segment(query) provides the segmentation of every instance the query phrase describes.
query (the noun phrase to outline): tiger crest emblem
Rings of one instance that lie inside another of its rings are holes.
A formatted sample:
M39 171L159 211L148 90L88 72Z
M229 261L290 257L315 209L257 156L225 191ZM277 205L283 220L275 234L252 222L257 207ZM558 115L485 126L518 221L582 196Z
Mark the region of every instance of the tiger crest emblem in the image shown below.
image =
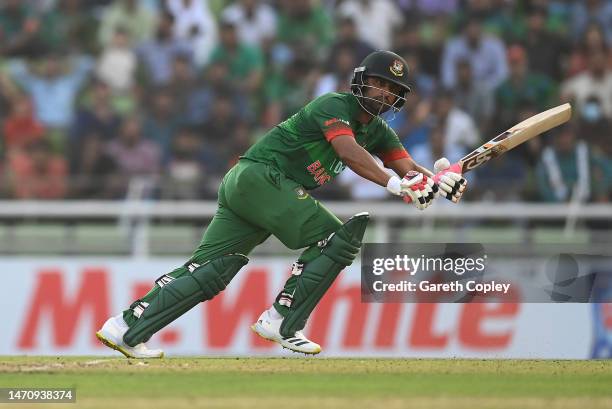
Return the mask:
M402 62L398 60L394 60L392 65L390 67L390 72L396 76L400 77L404 75L404 66Z

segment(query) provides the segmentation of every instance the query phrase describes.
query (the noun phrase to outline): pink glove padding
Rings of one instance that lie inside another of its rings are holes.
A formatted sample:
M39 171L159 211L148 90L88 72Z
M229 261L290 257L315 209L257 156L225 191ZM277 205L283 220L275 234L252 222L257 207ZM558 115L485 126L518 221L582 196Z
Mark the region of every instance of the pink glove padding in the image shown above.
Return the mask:
M447 166L449 162L444 158L443 158L435 162L434 169L439 172L433 176L433 180L438 186L441 195L451 201L456 203L460 200L467 185L467 180L461 175L461 166L457 163Z

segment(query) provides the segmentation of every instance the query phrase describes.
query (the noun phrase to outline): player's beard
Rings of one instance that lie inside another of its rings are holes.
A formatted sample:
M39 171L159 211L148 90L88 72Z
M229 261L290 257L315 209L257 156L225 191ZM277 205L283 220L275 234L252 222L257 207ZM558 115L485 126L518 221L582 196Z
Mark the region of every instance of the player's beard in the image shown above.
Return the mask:
M379 115L388 111L392 107L381 100L377 98L364 98L363 103L364 107L373 115Z

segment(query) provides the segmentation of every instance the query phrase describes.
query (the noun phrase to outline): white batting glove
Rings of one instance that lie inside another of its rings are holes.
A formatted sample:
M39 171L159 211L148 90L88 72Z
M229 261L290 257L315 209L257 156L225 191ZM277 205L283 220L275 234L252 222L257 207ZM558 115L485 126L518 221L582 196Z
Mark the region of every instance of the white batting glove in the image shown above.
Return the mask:
M429 206L433 201L437 194L438 188L432 179L421 173L414 171L410 171L400 180L398 177L392 176L387 185L387 189L393 194L402 196L405 202L410 203L414 203L419 210L423 210Z
M437 172L433 177L434 182L438 185L441 195L456 204L461 198L467 186L467 180L461 175L459 166L451 165L447 158L439 158L434 165L434 172Z

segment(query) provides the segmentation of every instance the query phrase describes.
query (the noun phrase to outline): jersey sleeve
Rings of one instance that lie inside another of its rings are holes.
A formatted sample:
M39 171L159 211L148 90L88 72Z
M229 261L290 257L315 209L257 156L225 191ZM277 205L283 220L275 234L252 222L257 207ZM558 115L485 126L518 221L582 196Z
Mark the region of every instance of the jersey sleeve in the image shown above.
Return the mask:
M343 135L354 137L354 133L350 125L350 116L348 107L346 102L340 98L334 97L327 97L315 102L312 107L311 116L327 141L330 142L337 137Z
M404 158L411 158L411 157L402 144L394 130L384 123L377 129L377 142L372 149L372 153L381 159L381 160L385 165L390 162Z

